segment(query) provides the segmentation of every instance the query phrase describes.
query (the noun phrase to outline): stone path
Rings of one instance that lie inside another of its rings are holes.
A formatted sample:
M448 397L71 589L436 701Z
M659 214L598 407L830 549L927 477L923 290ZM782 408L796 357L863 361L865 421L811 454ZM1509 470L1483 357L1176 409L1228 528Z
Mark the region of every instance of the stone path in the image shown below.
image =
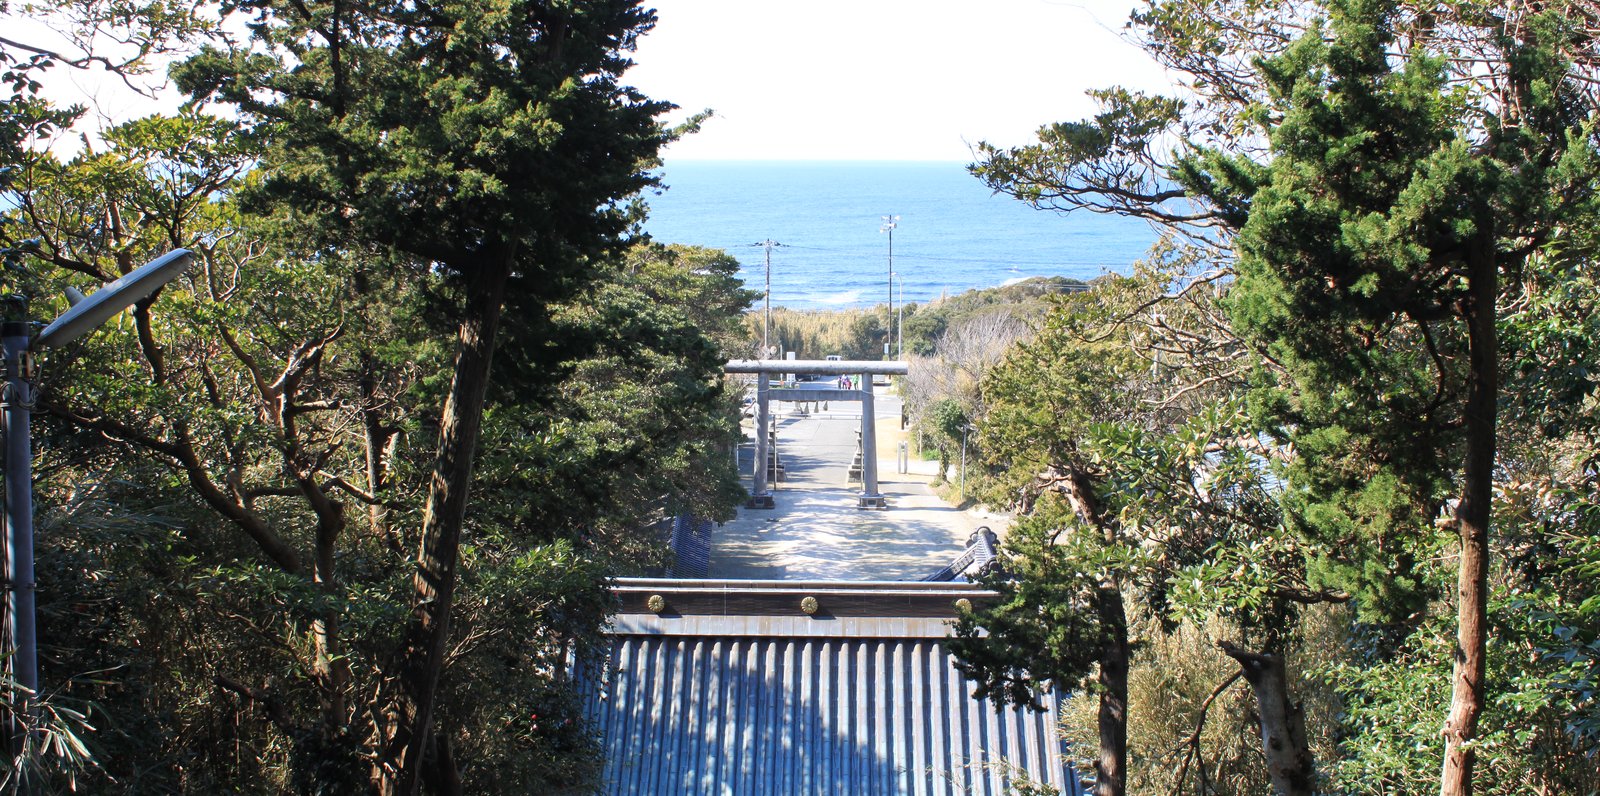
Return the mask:
M861 484L846 481L860 419L859 403L830 404L829 410L798 416L790 404L774 403L779 452L786 469L786 479L771 486L776 506L773 510L740 509L738 517L713 531L709 577L736 579L917 580L940 569L960 553L973 530L985 524L1000 532L1005 518L957 509L935 496L929 487L936 465L913 460L910 473L898 473L896 452L903 435L899 430L900 399L879 386L875 392L879 450L880 492L888 498L887 510L863 510L856 507Z

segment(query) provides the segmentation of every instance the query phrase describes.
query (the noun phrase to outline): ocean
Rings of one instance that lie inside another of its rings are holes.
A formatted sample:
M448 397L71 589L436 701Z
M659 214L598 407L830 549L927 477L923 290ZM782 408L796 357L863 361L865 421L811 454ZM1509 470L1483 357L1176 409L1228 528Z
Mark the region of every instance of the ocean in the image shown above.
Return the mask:
M758 243L770 239L782 244L772 249L772 305L801 309L831 309L877 305L889 300L889 235L880 231L885 215L899 215L893 235L894 302L922 303L971 289L992 287L1032 276L1061 276L1087 280L1109 272L1125 272L1158 237L1144 221L1084 212L1068 215L1032 209L1020 201L993 193L959 163L902 162L718 161L669 161L661 171L668 190L646 198L651 209L644 228L656 242L691 244L723 249L741 261L740 275L751 289L763 290L765 249Z

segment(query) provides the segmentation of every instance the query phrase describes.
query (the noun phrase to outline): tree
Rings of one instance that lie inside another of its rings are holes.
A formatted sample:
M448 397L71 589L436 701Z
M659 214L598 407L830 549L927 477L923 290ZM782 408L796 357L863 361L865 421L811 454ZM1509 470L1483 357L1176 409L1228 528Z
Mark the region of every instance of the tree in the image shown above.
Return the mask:
M407 604L401 534L412 538L429 471L424 437L446 387L447 348L427 333L437 280L376 268L378 255L299 247L291 217L244 217L229 200L248 154L232 123L204 115L139 120L107 132L105 149L61 164L45 152L17 168L15 229L31 231L30 293L59 296L63 284L83 289L175 242L199 251L200 265L120 335L111 330L50 356L42 382L40 453L41 577L50 587L41 608L53 618L45 647L66 701L93 697L95 782L186 783L205 789L356 790L385 701L380 689ZM664 508L717 517L742 498L725 447L736 433L735 408L717 379L725 356L708 334L730 334L748 301L725 254L644 248L617 262L597 262L590 290L553 306L539 341L510 338L540 351L555 382L532 396L504 383L494 389L485 427L491 453L479 463L470 557L463 563L440 735L466 790L580 787L593 778L596 749L586 733L570 683L561 678L566 657L597 634L606 606L602 580L608 572L635 572L664 555L660 541L637 532ZM382 481L372 479L368 417L375 417ZM313 560L331 560L337 581L318 581ZM129 672L78 683L59 672ZM378 518L345 507L383 508Z
M1099 93L1106 110L1091 121L1045 128L1039 145L988 151L976 171L994 185L1041 206L1129 213L1189 229L1198 238L1237 253L1239 281L1229 311L1240 332L1266 356L1258 414L1301 453L1289 482L1290 517L1321 552L1326 582L1358 587L1365 617L1407 618L1430 594L1414 564L1433 546L1431 521L1448 505L1461 552L1457 592L1459 657L1441 788L1449 795L1470 793L1474 738L1483 703L1490 505L1496 458L1499 350L1495 305L1533 257L1568 244L1572 223L1592 201L1595 108L1583 70L1593 63L1594 38L1584 31L1593 9L1577 3L1515 9L1474 4L1442 9L1362 2L1330 2L1331 26L1315 22L1323 8L1239 2L1197 15L1195 3L1153 2L1137 17L1152 52L1188 75L1197 98L1192 105L1113 90Z
M1015 504L1023 515L1008 537L1003 571L984 580L1003 595L996 607L977 610L960 621L956 649L981 691L1025 703L1043 680L1065 688L1096 672L1101 753L1095 776L1101 793L1119 793L1127 779L1128 674L1132 648L1129 626L1141 616L1153 616L1167 626L1183 621L1236 628L1223 648L1239 668L1219 689L1243 677L1254 687L1272 779L1287 793L1311 793L1311 755L1285 663L1291 619L1301 605L1344 599L1341 595L1309 589L1299 553L1282 533L1267 451L1255 440L1243 402L1229 393L1228 377L1238 363L1206 336L1220 292L1203 281L1176 295L1161 296L1171 277L1158 257L1134 278L1108 278L1096 289L1061 302L1037 337L1019 344L983 383L988 413L980 424L980 439L994 480L986 486L995 500ZM1201 781L1206 776L1203 762L1192 770Z
M933 440L933 445L937 449L939 460L938 481L947 480L952 448L961 446L967 434L968 419L960 402L952 398L945 398L937 401L927 408L923 416L924 433Z
M743 342L741 315L755 296L736 280L737 262L721 251L639 244L614 263L599 264L599 280L583 295L554 306L551 325L535 343L565 351L564 379L538 401L528 401L515 384L501 388L488 422L481 489L516 497L474 510L484 530L512 545L529 540L581 539L617 573L642 574L663 563L663 540L639 532L662 517L683 514L724 520L745 499L729 449L738 439L738 398L721 378L729 347Z
M426 771L449 778L439 767L433 716L450 628L464 518L497 336L505 309L538 319L550 301L570 294L585 282L585 260L613 250L629 221L617 204L653 182L644 169L670 135L656 120L668 107L619 84L629 50L654 21L652 14L624 0L574 6L533 1L491 7L471 0L443 5L361 7L264 4L249 11L263 16L252 28L260 52L208 50L178 71L180 85L197 97L221 99L236 106L271 145L259 201L292 204L334 244L385 246L442 271L453 294L456 342L452 380L442 408L437 456L419 535L412 618L397 656L394 709L373 774L385 793L417 793ZM536 377L539 361L518 368Z
M44 437L43 470L88 482L116 481L120 458L142 462L125 473L147 483L170 481L154 468L167 468L192 495L188 506L224 519L236 533L213 538L211 523L194 519L177 548L209 548L230 564L251 563L224 569L256 588L273 579L249 574L260 561L277 570L283 617L253 609L232 614L251 632L313 616L309 658L296 661L314 682L321 731L297 735L296 754L332 760L347 750L348 659L338 622L349 618L326 575L346 523L339 494L364 494L340 451L348 418L339 391L341 376L324 358L345 332L366 333L354 323L344 323L339 269L302 262L286 266L261 226L248 227L226 200L251 160L235 124L208 115L136 119L103 132L103 148L61 163L47 153L35 153L18 166L13 222L27 234L34 295L56 295L63 284L86 290L175 245L196 250L200 264L184 281L170 286L159 310L147 302L132 309L132 327L123 334L98 335L54 356L42 384L41 414L57 422ZM252 693L230 665L202 677L245 694ZM182 589L198 567L179 566L153 590ZM132 511L162 505L162 499L115 491ZM273 711L287 733L298 724L298 710ZM170 548L133 567L157 569L173 555ZM282 694L255 694L282 706ZM260 659L251 655L238 661L247 670ZM210 637L246 643L225 631ZM48 508L53 493L46 488L40 502ZM269 646L266 658L289 651ZM127 650L119 637L106 646ZM303 529L317 529L308 544ZM201 613L211 601L197 597ZM180 678L196 674L181 666Z
M990 374L984 389L992 409L979 423L984 450L1014 476L1003 505L1019 503L1026 517L1012 528L1007 543L1009 577L985 580L1003 595L997 605L960 617L952 646L965 676L976 681L978 694L1037 707L1036 691L1043 682L1076 683L1098 670L1100 753L1095 768L1096 796L1118 796L1125 792L1127 669L1129 650L1124 592L1130 586L1138 548L1122 532L1115 506L1107 505L1106 473L1097 466L1098 456L1083 441L1092 425L1115 415L1107 385L1123 385L1137 366L1126 349L1112 344L1082 345L1077 326L1084 320L1062 310L1034 340L1021 344Z
M254 773L282 788L349 789L360 759L401 758L377 776L393 787L424 772L432 788L582 786L587 749L569 689L552 676L573 646L595 633L604 609L600 570L650 546L630 523L666 506L716 516L728 508L733 480L719 447L731 433L733 407L713 377L724 356L706 333L724 333L749 297L734 284L728 258L707 253L641 254L628 270L612 262L636 216L626 197L651 180L643 168L670 133L654 122L662 108L618 84L626 51L651 18L626 3L570 11L528 4L503 17L476 9L292 9L285 19L265 10L255 53L209 51L180 70L184 84L209 97L245 98L245 128L202 114L143 120L109 134L109 145L62 165L29 138L47 127L20 127L8 185L5 241L37 279L27 292L51 296L62 281L86 287L174 244L199 249L203 265L156 308L137 308L133 339L103 335L55 359L44 409L67 422L49 435L62 457L40 471L75 478L162 484L148 493L109 490L131 505L181 505L185 531L138 550L163 567L152 591L189 593L192 652L162 630L171 618L110 596L98 580L78 584L110 613L98 627L134 627L146 644L101 643L109 668L130 664L149 674L151 695L117 702L138 716L180 715L188 728L217 726L214 711L236 712L232 740L182 733L202 764L167 758L169 735L119 736L132 754L116 768L228 789L252 778L251 767L207 757L225 747L254 750ZM551 472L586 486L583 503L544 503L529 524L486 510L465 521L477 542L464 562L445 507L466 485L434 479L431 522L418 517L430 470L445 474L468 457L475 399L489 406L484 426L506 443L474 489L488 505L509 505L532 483L505 474ZM407 596L393 571L404 546L424 549L415 589L438 588L461 603ZM452 693L435 733L415 731L430 687ZM449 681L421 654L454 624ZM533 712L552 721L520 728L511 747L488 743L500 718L522 722ZM395 605L415 607L410 655L396 653ZM493 388L482 386L496 339L514 352ZM450 378L449 351L428 333L452 325L463 342ZM447 439L432 467L414 442L432 431ZM126 581L144 560L98 557ZM573 457L589 440L628 444ZM502 333L491 334L503 298L512 311ZM525 609L515 621L495 613L514 599ZM532 712L507 717L487 706L530 706ZM251 649L218 666L214 649ZM90 544L59 552L97 561ZM390 744L402 729L423 742ZM515 761L488 774L500 754ZM504 295L484 286L503 276ZM162 708L177 693L183 708Z
M962 428L985 412L980 386L985 375L1000 362L1010 345L1031 335L1032 327L1016 315L1014 308L994 308L968 315L957 321L940 337L936 350L929 356L913 355L907 376L900 380L899 389L910 420L939 451L942 477L947 468L952 450L958 448L963 438Z
M1591 193L1593 142L1569 133L1587 123L1561 87L1571 85L1566 66L1545 41L1565 35L1558 20L1534 18L1521 40L1505 40L1517 104L1474 119L1484 133L1478 138L1457 122L1463 109L1445 90L1441 62L1421 55L1392 68L1385 47L1394 41L1392 12L1379 4L1335 5L1328 42L1315 30L1265 66L1270 93L1283 112L1270 138L1275 159L1265 168L1237 160L1229 173L1255 172L1257 184L1247 197L1226 188L1205 194L1218 206L1248 208L1237 242L1240 278L1230 297L1237 328L1284 368L1292 386L1276 410L1301 450L1291 503L1308 533L1328 548L1354 538L1375 546L1365 560L1414 555L1404 542L1443 508L1451 481L1456 483L1453 515L1447 524L1459 535L1458 650L1442 786L1444 794L1470 794L1478 721L1485 699L1490 524L1500 398L1497 311L1503 279L1516 279L1527 259L1553 238ZM1217 172L1195 169L1220 185Z

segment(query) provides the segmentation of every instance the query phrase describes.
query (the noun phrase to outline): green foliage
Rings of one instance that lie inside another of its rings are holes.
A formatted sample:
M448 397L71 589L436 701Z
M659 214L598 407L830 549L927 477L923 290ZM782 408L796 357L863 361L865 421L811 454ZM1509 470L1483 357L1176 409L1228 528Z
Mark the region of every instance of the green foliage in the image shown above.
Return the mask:
M81 107L57 108L39 96L42 89L39 74L53 65L53 61L43 54L21 59L5 48L0 48L0 83L8 87L9 95L0 107L0 196L11 197L19 189L20 173L25 163L34 160L31 145L71 126L84 111ZM0 294L11 295L18 294L28 276L25 270L25 255L37 245L29 232L12 213L0 214L0 266L3 270L4 283L0 283Z
M1415 57L1391 72L1384 52L1385 34L1340 16L1331 42L1312 34L1263 66L1270 95L1284 107L1272 140L1277 153L1268 178L1249 198L1249 215L1236 244L1239 278L1228 299L1234 326L1286 372L1286 384L1264 375L1256 401L1280 428L1292 428L1300 455L1289 473L1288 511L1306 534L1336 558L1320 568L1331 584L1355 590L1376 589L1359 603L1372 619L1395 621L1415 614L1429 593L1410 568L1432 552L1426 530L1448 494L1455 439L1442 421L1460 411L1465 339L1459 327L1436 322L1460 296L1448 254L1430 275L1430 252L1459 251L1478 228L1483 211L1468 198L1481 196L1488 175L1451 131L1460 108L1445 94L1437 62Z
M41 608L47 681L98 730L82 739L97 765L74 776L94 792L347 793L367 790L374 727L401 627L409 619L413 552L449 370L449 344L434 333L439 312L460 297L457 273L351 235L373 231L307 205L266 212L290 165L246 172L262 158L311 157L262 150L270 141L210 114L139 119L107 131L104 146L65 162L32 148L8 162L6 237L29 269L19 286L36 296L57 296L65 284L85 291L174 245L197 250L198 265L159 298L45 360L38 411ZM663 510L722 516L741 496L725 449L736 432L736 408L720 386L719 368L751 296L736 283L733 260L718 251L642 248L608 259L584 259L575 240L543 239L590 288L540 286L570 298L516 315L501 354L518 366L493 394L486 450L474 488L473 543L463 551L442 733L472 790L583 789L597 776L597 749L566 673L567 654L593 640L607 609L603 579L617 570L636 572L664 554L662 540L639 531ZM605 207L595 229L616 231L629 210ZM47 316L65 304L39 300L33 314ZM586 247L592 255L616 247L614 239ZM234 201L249 184L253 205ZM75 774L51 772L52 787Z
M1500 139L1486 152L1461 120L1472 115L1465 95L1446 86L1444 60L1420 51L1394 65L1390 59L1393 15L1374 4L1334 4L1332 22L1261 63L1274 157L1269 167L1207 150L1188 157L1177 174L1191 192L1220 208L1240 208L1242 226L1235 242L1238 279L1228 298L1236 330L1259 347L1275 368L1260 375L1252 400L1271 430L1292 439L1299 455L1287 474L1286 510L1300 532L1324 552L1316 569L1325 583L1356 591L1365 619L1391 623L1417 618L1433 591L1416 565L1438 553L1439 538L1429 530L1454 487L1468 377L1465 324L1456 321L1466 300L1467 258L1485 240L1546 235L1557 207L1534 209L1590 158L1587 145L1549 146L1534 139L1533 129L1582 123L1567 108L1529 108L1529 130ZM1568 375L1565 384L1544 378L1544 389L1562 390L1568 407L1592 388ZM1525 167L1542 147L1559 163L1535 177ZM1228 175L1253 170L1243 184ZM1548 351L1554 341L1526 340Z
M1273 477L1249 433L1251 421L1240 402L1221 394L1202 401L1198 392L1180 409L1153 400L1162 384L1144 365L1138 326L1126 322L1121 301L1140 303L1138 291L1120 292L1113 287L1062 300L1035 338L1018 344L983 384L988 413L979 424L981 444L992 476L987 487L993 500L1018 506L1023 515L1006 540L1006 570L984 579L1004 596L997 608L978 611L959 625L960 649L989 688L1017 696L1046 679L1066 688L1084 676L1098 649L1064 650L1051 645L1092 639L1107 582L1117 584L1167 622L1223 617L1240 627L1244 640L1279 647L1295 607L1286 597L1306 591L1302 553L1280 531ZM976 628L985 627L990 635L979 641Z
M1045 125L1038 130L1036 143L1004 150L982 141L978 147L979 161L968 169L992 188L1007 193L1035 207L1067 211L1084 208L1138 215L1169 221L1195 217L1184 210L1162 206L1183 193L1170 183L1157 164L1162 142L1179 121L1185 106L1181 101L1120 89L1090 92L1102 110L1092 120Z
M357 374L370 523L394 551L417 549L409 618L397 652L382 659L381 686L362 690L374 702L352 716L375 726L362 734L382 789L413 791L424 775L453 779L450 734L482 735L432 723L454 617L459 566L474 544L523 544L566 533L593 540L607 499L620 498L639 517L639 495L620 495L622 480L574 479L584 500L532 517L517 517L513 501L469 518L468 501L484 431L511 435L499 471L479 472L494 486L527 486L517 467L572 442L579 454L551 474L564 481L594 465L625 476L651 470L653 453L681 474L721 440L649 449L663 427L682 417L654 410L685 403L689 415L715 401L715 386L694 379L716 352L702 337L685 334L686 319L650 311L649 299L599 279L638 220L637 193L657 181L648 170L673 133L657 119L672 106L647 98L621 81L637 38L654 26L654 13L629 0L583 3L463 0L422 8L406 4L309 8L295 1L228 10L251 18L249 44L208 48L173 70L179 85L199 102L222 101L236 109L261 149L261 177L238 191L246 212L282 215L307 248L344 254L357 261L376 253L390 272L359 270L349 282L353 294L371 294L373 281L407 277L430 290L432 313L457 339L442 407L421 407L411 417L438 418L432 455L394 468L401 476L432 469L431 479L410 482L427 501L411 545L401 543L380 499L396 429L384 422L375 351L358 351ZM338 590L332 545L347 524L300 446L293 408L268 414L289 442L285 470L317 518L311 569L321 589ZM570 428L553 423L559 443L517 444L548 430L533 403L562 392L568 377L612 400L572 400ZM350 678L329 618L314 623L315 674L323 686L340 687ZM290 354L286 383L291 387L337 343L338 331ZM666 363L610 357L655 336ZM293 573L303 567L281 544L267 544L277 565ZM637 488L655 490L673 483L632 478ZM527 404L513 408L492 404L506 393ZM337 727L351 719L329 715L323 725ZM578 324L562 314L587 312Z
M1359 795L1429 794L1438 792L1437 767L1444 743L1436 729L1443 723L1450 700L1449 682L1453 627L1436 620L1417 630L1395 651L1382 638L1357 639L1352 658L1319 671L1317 677L1337 691L1343 710L1344 735L1337 756L1324 768L1331 792ZM1594 748L1576 744L1567 722L1579 693L1552 687L1563 675L1565 661L1541 654L1540 639L1548 638L1549 627L1537 600L1500 598L1491 611L1493 643L1489 647L1489 675L1497 685L1487 703L1476 747L1484 783L1493 783L1494 792L1507 794L1588 793L1600 786L1593 763Z
M984 584L1001 592L995 603L958 617L950 647L964 676L974 681L977 696L1043 709L1037 695L1047 687L1072 688L1088 678L1099 660L1104 641L1097 617L1101 574L1126 567L1127 548L1110 550L1092 533L1063 533L1062 528L1074 525L1070 508L1054 495L1047 495L1009 530L1006 542L1007 560L1005 574L981 579Z
M485 728L486 734L463 743L463 784L471 792L542 789L545 793L580 788L596 781L600 761L597 741L582 718L580 697L567 679L568 655L588 653L594 630L612 609L602 564L565 541L549 545L493 552L480 547L472 553L472 575L463 582L463 607L474 623L463 635L481 645L451 670L443 703L452 726ZM517 688L496 688L499 698L484 699L484 683L517 684Z
M559 366L570 374L546 400L530 406L521 395L505 395L487 417L480 486L516 498L487 505L481 515L490 539L511 532L511 539L587 538L627 572L643 574L662 555L658 540L636 536L636 531L664 513L723 519L745 497L727 451L738 437L736 408L719 375L727 356L723 347L740 338L739 317L752 296L732 277L737 262L721 252L677 248L637 247L581 300L557 308L552 329L573 358Z
M251 27L261 50L208 48L173 71L179 86L199 100L221 100L236 107L269 147L255 201L291 205L303 223L339 244L350 238L392 247L463 276L496 257L513 254L526 264L514 273L506 298L512 307L568 294L583 282L582 257L612 251L632 220L622 202L654 181L642 168L670 136L655 119L671 107L619 84L635 41L654 24L653 13L628 0L573 5L530 1L501 5L465 0L417 9L402 4L358 9L319 7L305 16L293 4L261 6L271 22Z
M772 309L770 329L766 330L771 346L781 346L784 352L795 351L798 358L819 359L832 355L853 360L876 360L882 358L882 345L885 335L882 319L877 317L877 310L800 311L777 307ZM744 348L753 354L759 350L763 336L765 321L764 309L756 309L745 315L747 342Z
M926 305L908 304L904 321L905 351L918 356L932 356L937 354L946 332L985 315L999 313L1031 324L1043 318L1050 306L1050 297L1086 289L1087 285L1079 281L1062 277L1033 277L1013 283L990 288L972 290L936 300Z
M1187 84L1184 104L1115 89L1095 93L1103 111L1091 120L1042 128L1036 146L982 149L974 172L992 186L1041 208L1119 213L1151 219L1214 251L1228 317L1192 315L1145 360L1159 374L1167 351L1182 350L1180 383L1206 385L1246 402L1261 472L1260 506L1280 505L1283 520L1244 534L1211 525L1222 541L1168 577L1173 610L1190 623L1220 612L1246 628L1283 626L1295 612L1273 619L1277 596L1337 598L1344 589L1355 595L1360 643L1343 692L1369 700L1347 716L1339 777L1352 793L1438 789L1438 749L1416 739L1438 739L1452 657L1479 659L1473 650L1453 650L1443 621L1452 544L1434 523L1469 494L1476 528L1495 488L1491 557L1507 563L1489 574L1496 588L1542 607L1496 611L1491 636L1526 640L1513 655L1491 641L1490 703L1505 697L1553 706L1530 734L1507 736L1515 722L1496 706L1484 718L1485 781L1585 793L1580 763L1548 729L1562 725L1580 753L1592 736L1594 702L1567 699L1593 684L1593 613L1585 613L1581 571L1594 571L1585 507L1594 489L1595 319L1596 103L1586 87L1594 59L1583 4L1429 4L1356 0L1292 5L1248 0L1151 0L1132 17L1136 37ZM1096 476L1126 468L1148 455L1128 434ZM1044 412L1016 417L1022 440L1050 434ZM1011 494L1040 464L1035 461L1007 484L998 493ZM1207 527L1200 511L1175 525ZM1194 355L1244 349L1259 357ZM1411 708L1417 694L1433 695L1425 711ZM1462 464L1470 443L1478 455L1470 472ZM1535 757L1532 743L1549 743L1551 757ZM1323 661L1341 659L1337 650L1312 650ZM1477 624L1477 608L1466 607L1461 623ZM1494 330L1469 327L1477 319L1493 319ZM1462 570L1463 589L1483 572ZM1483 411L1468 411L1472 388Z
M1596 433L1595 395L1600 388L1600 373L1594 369L1600 361L1600 316L1592 311L1600 301L1600 290L1589 254L1597 250L1593 227L1585 223L1573 231L1577 240L1554 245L1525 264L1520 282L1509 286L1506 311L1500 316L1498 329L1506 358L1503 373L1506 395L1514 397L1504 405L1505 419L1513 428L1525 428L1542 440L1557 440Z
M1080 445L1093 423L1118 421L1130 417L1129 397L1137 396L1144 365L1132 351L1126 329L1103 329L1115 309L1104 306L1093 293L1065 298L1052 312L1035 338L1015 346L1001 363L989 373L982 390L989 409L980 424L979 444L1000 473L992 489L994 502L1004 506L1014 501L1037 474L1054 465L1089 462Z
M917 426L922 433L922 448L930 447L937 451L939 463L939 478L946 477L953 451L958 451L967 437L968 418L961 402L952 398L945 398L937 401L922 413Z

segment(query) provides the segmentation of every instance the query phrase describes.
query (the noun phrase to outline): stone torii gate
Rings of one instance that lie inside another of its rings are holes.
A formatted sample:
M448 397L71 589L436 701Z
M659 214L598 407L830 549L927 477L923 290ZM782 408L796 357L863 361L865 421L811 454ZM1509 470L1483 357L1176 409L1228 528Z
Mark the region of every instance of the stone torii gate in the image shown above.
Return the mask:
M858 499L858 508L884 508L887 502L878 489L874 408L871 377L875 375L903 375L908 373L908 363L903 361L777 360L730 360L724 368L730 374L757 374L755 450L752 493L747 504L748 508L770 509L775 506L767 484L768 437L771 424L769 379L772 374L848 376L858 379L863 389L846 390L829 387L806 387L783 390L782 401L860 401L862 405L861 431L862 447L862 492Z

